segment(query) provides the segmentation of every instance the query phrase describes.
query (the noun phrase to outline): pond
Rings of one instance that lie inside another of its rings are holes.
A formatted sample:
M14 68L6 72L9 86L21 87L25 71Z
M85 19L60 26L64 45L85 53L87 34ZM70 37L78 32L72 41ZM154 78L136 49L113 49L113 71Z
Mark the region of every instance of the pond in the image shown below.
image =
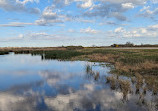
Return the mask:
M137 80L133 78L124 76L117 76L109 73L111 68L105 63L97 63L85 61L69 61L49 60L45 60L41 59L41 56L33 56L30 54L17 54L11 53L7 55L0 55L0 111L142 111L158 111L158 98L156 90L154 94L154 89L146 88L145 90L145 86L151 83L145 82L145 79L142 79L142 84L139 84L141 80L139 75ZM123 81L125 82L118 82Z

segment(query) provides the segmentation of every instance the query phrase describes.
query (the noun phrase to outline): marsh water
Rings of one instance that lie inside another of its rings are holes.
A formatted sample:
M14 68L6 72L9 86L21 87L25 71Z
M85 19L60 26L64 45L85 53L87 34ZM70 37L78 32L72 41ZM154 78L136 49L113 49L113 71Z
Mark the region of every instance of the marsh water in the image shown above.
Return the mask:
M42 60L40 56L33 56L30 54L17 54L11 53L7 55L0 55L0 111L158 111L158 96L150 90L146 90L143 95L141 88L138 93L135 87L135 83L130 82L131 91L125 95L119 88L112 88L107 81L106 77L114 76L110 72L110 67L105 63L98 63L83 61L69 61L47 60ZM116 78L132 81L130 77L122 76Z

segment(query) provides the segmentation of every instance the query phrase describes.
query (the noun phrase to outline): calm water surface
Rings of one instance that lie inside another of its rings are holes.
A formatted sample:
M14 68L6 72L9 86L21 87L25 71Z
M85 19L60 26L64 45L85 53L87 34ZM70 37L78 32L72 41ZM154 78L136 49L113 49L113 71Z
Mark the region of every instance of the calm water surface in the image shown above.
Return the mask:
M34 56L22 54L18 55L11 54L7 55L0 55L0 111L107 111L150 111L157 111L158 105L158 99L157 95L153 95L151 91L147 91L146 95L143 96L144 103L141 100L141 94L129 93L125 99L123 93L119 89L111 90L110 84L106 83L106 76L112 76L109 74L110 68L105 65L106 64L81 61L69 61L47 60L42 60L40 56ZM120 78L131 80L127 77L121 76ZM135 90L134 85L131 84L131 88Z

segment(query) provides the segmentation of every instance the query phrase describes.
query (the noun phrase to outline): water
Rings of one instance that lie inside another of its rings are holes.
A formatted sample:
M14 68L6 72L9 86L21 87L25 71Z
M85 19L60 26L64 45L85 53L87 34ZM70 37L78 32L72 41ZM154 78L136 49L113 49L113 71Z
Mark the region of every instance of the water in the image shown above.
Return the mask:
M107 111L134 111L146 111L150 110L152 111L156 111L158 106L158 99L157 95L153 95L151 91L147 91L147 92L143 97L144 102L142 102L141 94L130 93L124 98L123 93L117 88L112 90L109 83L106 83L106 77L111 75L109 72L111 67L107 67L106 64L100 63L96 63L84 61L69 61L47 60L42 60L40 56L34 56L22 54L16 55L12 53L8 55L0 55L0 111ZM130 80L130 77L121 76L119 77L123 79ZM135 90L134 86L131 82L131 89Z

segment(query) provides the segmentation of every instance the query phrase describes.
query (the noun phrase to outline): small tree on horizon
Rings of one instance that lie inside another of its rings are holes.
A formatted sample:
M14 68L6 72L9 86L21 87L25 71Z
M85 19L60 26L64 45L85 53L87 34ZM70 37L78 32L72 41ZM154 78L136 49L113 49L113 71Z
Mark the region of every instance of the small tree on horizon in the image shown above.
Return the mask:
M126 42L125 46L130 47L134 46L134 44L130 42Z

